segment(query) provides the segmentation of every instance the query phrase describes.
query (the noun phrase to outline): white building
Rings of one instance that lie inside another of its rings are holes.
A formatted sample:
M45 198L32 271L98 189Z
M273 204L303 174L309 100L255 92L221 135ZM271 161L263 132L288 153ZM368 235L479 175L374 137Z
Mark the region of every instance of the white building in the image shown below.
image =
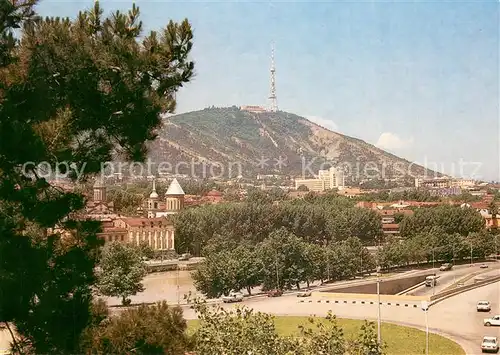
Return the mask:
M339 188L343 188L345 185L345 178L344 173L340 168L332 167L327 170L318 170L318 177L314 179L295 179L295 189L302 185L306 186L310 191L321 192L330 189Z

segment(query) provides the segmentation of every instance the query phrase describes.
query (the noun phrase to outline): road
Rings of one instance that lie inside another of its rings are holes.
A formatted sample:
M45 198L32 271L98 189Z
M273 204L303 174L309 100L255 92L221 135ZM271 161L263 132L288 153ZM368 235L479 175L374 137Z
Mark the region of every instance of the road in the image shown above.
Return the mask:
M490 327L484 327L483 319L490 316L486 313L477 313L476 308L477 300L489 300L492 305L491 315L500 314L500 283L496 283L478 288L450 298L430 308L428 315L429 329L433 332L447 336L461 344L468 355L481 354L480 345L483 336L490 335L500 337L500 328ZM340 318L377 320L377 305L344 303L335 304L317 303L315 299L311 302L300 303L297 297L290 295L277 298L259 298L251 300L246 300L243 304L257 311L278 315L305 316L313 315L325 316L330 309ZM390 322L425 329L425 314L421 309L412 307L404 308L393 304L389 306L385 304L381 306L381 317L383 322ZM186 319L196 319L196 313L185 306L184 310ZM221 305L226 308L236 307L242 304Z
M435 269L436 273L439 277L438 281L435 287L430 287L422 286L406 294L416 296L428 296L439 293L450 286L454 283L459 281L470 274L475 273L480 273L476 276L491 276L500 272L500 264L494 263L489 263L489 268L485 269L481 269L479 264L473 264L473 266L467 265L462 265L454 267L451 271L439 271L439 269ZM466 283L474 283L474 277L473 277Z
M430 330L447 336L460 343L470 355L480 354L479 345L483 336L488 335L500 336L500 328L483 327L483 320L488 314L477 314L476 309L476 303L480 300L489 300L492 304L492 315L500 312L500 283L494 283L450 298L430 308L428 316ZM295 294L291 293L278 298L258 297L244 300L243 304L258 311L279 315L307 316L311 315L324 316L330 309L339 317L343 318L377 320L377 305L363 304L341 303L337 304L331 303L318 303L316 298L311 300L314 302L298 302L304 299L297 298ZM397 306L393 302L392 305L382 304L381 309L382 322L391 322L425 329L425 315L420 308ZM466 275L469 271L480 270L477 266L470 269L468 265L458 267L448 274L452 278L454 273ZM0 334L0 349L7 347L10 340L7 332L3 330ZM184 306L185 318L190 319L196 319L196 314L188 306ZM498 273L499 269L493 269L491 265L485 275ZM229 308L237 306L242 304L223 304L222 307ZM429 273L428 269L422 273Z

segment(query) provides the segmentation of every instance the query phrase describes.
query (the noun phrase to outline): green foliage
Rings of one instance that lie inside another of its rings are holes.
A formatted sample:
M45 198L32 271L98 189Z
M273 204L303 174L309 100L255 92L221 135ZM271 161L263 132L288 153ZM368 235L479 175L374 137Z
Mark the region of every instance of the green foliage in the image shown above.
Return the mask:
M375 331L375 327L373 322L369 322L365 320L364 324L361 327L359 335L357 339L353 341L350 345L349 354L356 355L382 355L385 353L386 345L378 343L377 336Z
M326 317L327 322L318 322L313 318L309 318L309 323L315 327L300 326L301 334L306 340L301 344L307 349L308 353L313 354L343 355L346 354L346 346L343 331L338 325L336 317L329 311Z
M262 285L264 289L272 289L276 288L287 289L295 287L300 288L300 283L304 282L308 284L317 280L330 280L348 279L365 270L373 270L375 266L375 260L358 238L352 237L339 243L334 243L328 246L309 243L283 228L273 232L262 242L255 247L248 245L237 245L237 242L227 240L220 236L210 241L208 246L203 249L206 259L193 274L196 288L208 297L218 297L233 290L238 291L245 288L250 295L252 287Z
M184 355L190 346L186 333L187 325L181 309L177 307L173 308L168 306L166 302L160 302L152 306L141 305L139 308L125 310L115 317L103 319L98 325L91 328L87 336L87 343L84 343L84 351L88 354L159 354Z
M215 235L222 235L226 238L237 242L246 241L256 244L264 240L272 232L282 227L286 228L299 237L310 242L316 242L326 239L332 241L344 240L351 236L360 238L365 243L373 243L382 233L380 217L375 211L354 207L352 200L333 194L318 197L314 196L307 200L282 201L277 205L269 203L268 196L263 196L261 191L254 189L245 202L203 206L196 209L186 209L176 216L175 224L176 228L176 247L178 251L188 250L194 255L200 255L203 248Z
M432 262L432 261L451 262L454 260L469 259L472 251L472 257L477 258L483 258L490 255L495 252L496 248L495 243L495 236L485 231L473 232L466 236L461 235L457 233L453 234L447 234L437 227L427 232L418 234L411 238L402 241L390 240L382 248L378 253L378 257L381 267L386 268L403 266L411 263Z
M100 243L95 234L99 232L99 222L73 221L73 213L85 206L81 193L65 192L50 185L36 167L43 162L46 168L55 173L57 166L71 178L83 180L100 171L102 163L110 160L114 152L126 159L141 160L147 155L147 142L154 139L161 122L159 113L173 111L175 107L174 93L193 75L193 63L188 58L192 45L192 32L187 19L181 23L170 22L161 33L143 34L137 6L127 13L115 12L110 18L103 18L99 2L91 10L78 14L75 20L57 18L35 19L33 9L34 1L0 1L0 287L3 295L0 299L0 322L13 322L23 342L33 353L65 354L78 352L76 348L81 334L91 321L90 313L95 264ZM46 229L60 227L72 234L64 238ZM21 166L28 162L34 163L22 171ZM17 30L20 40L16 41L13 34Z
M264 267L262 278L263 287L266 289L283 288L291 288L292 285L299 287L300 282L308 281L307 269L305 265L307 245L304 241L288 231L284 228L271 233L258 247L258 254Z
M297 189L297 191L300 191L305 192L309 191L308 187L304 185L300 185Z
M470 232L478 232L484 229L485 224L483 218L476 210L472 208L447 205L441 205L433 208L423 208L417 209L413 215L404 217L400 224L400 235L405 238L410 238L420 233L427 233L434 229L438 228L443 232L449 234L457 233L466 237Z
M217 355L222 354L233 355L250 354L261 355L280 354L287 355L295 354L297 342L287 338L281 338L276 332L272 316L264 313L256 312L247 308L237 308L234 310L227 310L218 306L214 308L209 308L206 304L198 303L194 306L198 314L200 321L200 326L197 330L195 336L195 349L196 353L207 355Z
M147 260L152 259L155 257L155 252L153 249L147 242L143 241L144 242L141 242L137 248L139 253L140 257Z
M99 265L101 269L98 280L98 287L99 291L102 295L122 298L122 304L126 305L130 303L128 297L144 290L144 288L141 282L147 272L144 262L142 260L142 256L139 250L131 246L117 242L108 243L103 249L101 259Z
M366 201L385 201L389 202L398 201L406 201L429 202L439 202L441 199L441 197L431 195L430 191L425 189L419 189L415 188L413 189L408 189L404 191L400 192L395 192L387 190L383 190L378 192L366 194L364 194L356 199ZM363 187L368 189L370 187L363 185ZM383 189L385 187L378 187Z
M273 316L264 313L256 312L244 307L231 310L224 309L219 306L209 308L206 304L195 301L194 306L200 320L199 325L194 335L194 347L197 353L207 355L225 354L230 355L250 354L263 355L306 355L313 354L336 355L352 354L361 355L383 355L385 347L378 344L372 323L367 322L361 327L359 336L352 341L348 341L344 338L343 329L339 326L336 318L330 311L326 317L326 323L314 318L310 318L308 324L299 326L301 338L280 336L276 330Z

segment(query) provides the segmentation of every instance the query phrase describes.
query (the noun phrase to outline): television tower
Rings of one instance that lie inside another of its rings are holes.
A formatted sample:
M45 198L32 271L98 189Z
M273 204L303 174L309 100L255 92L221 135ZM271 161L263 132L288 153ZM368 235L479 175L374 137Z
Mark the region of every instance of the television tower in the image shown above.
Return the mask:
M272 112L276 112L278 111L277 100L275 82L275 75L276 69L275 71L274 50L274 42L272 45L271 63L270 76L270 93L269 97L270 103L270 111Z

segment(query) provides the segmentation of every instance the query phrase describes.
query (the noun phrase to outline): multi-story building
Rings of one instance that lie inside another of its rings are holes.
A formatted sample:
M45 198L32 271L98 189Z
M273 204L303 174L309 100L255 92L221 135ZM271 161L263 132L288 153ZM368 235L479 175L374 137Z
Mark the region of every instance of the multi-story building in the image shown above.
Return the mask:
M318 177L314 179L295 179L295 187L296 189L301 186L306 186L309 191L320 192L330 189L337 188L341 188L345 186L344 181L344 174L342 170L332 166L329 170L318 170Z
M415 181L415 187L420 188L418 187L431 188L454 188L454 187L463 189L468 188L474 187L476 185L476 181L473 179L458 179L450 177L444 176L445 177L432 178L434 179L416 178Z

